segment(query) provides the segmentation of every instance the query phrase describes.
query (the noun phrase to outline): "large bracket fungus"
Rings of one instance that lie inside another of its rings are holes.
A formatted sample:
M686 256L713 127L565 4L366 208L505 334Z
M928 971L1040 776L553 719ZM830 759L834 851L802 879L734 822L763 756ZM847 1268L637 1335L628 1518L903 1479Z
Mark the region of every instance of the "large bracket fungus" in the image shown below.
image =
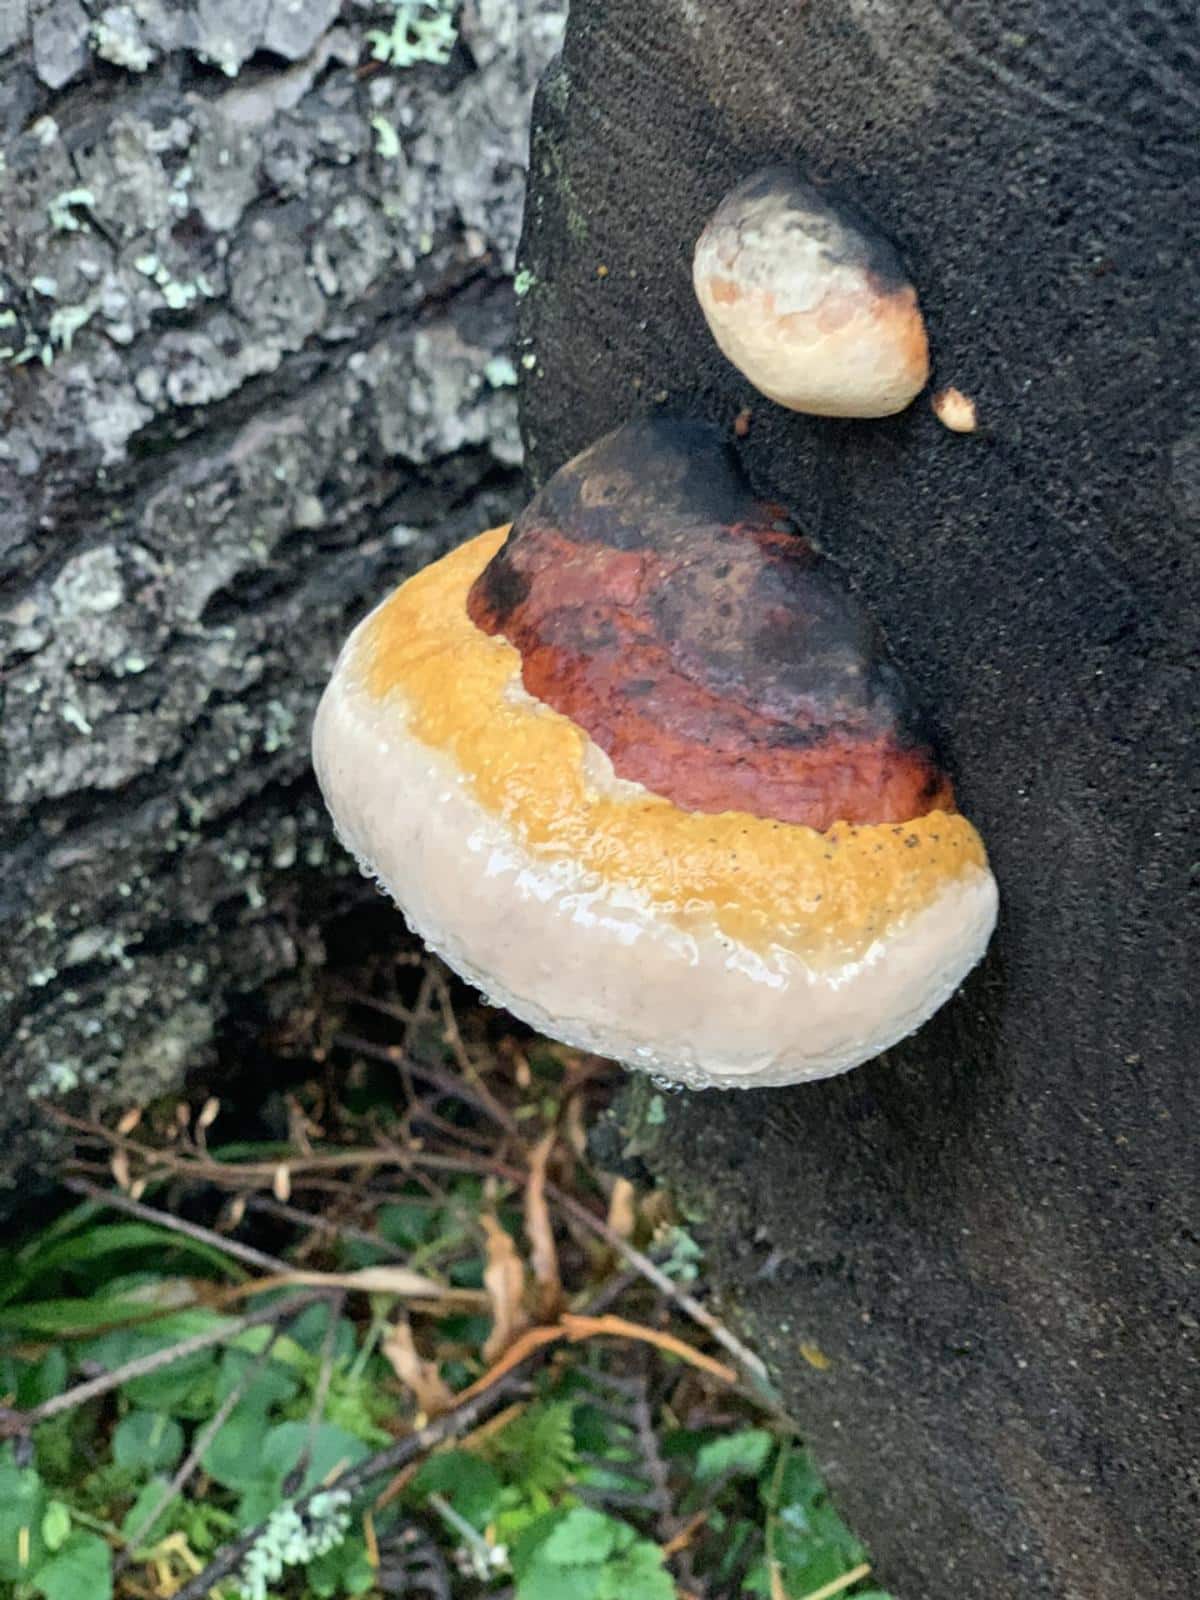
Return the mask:
M776 1085L835 1074L869 1059L917 1027L950 995L982 954L995 921L996 891L979 835L955 809L951 787L877 630L779 508L755 500L731 448L705 423L658 421L625 425L561 468L512 526L480 535L403 585L351 635L318 711L313 744L318 775L342 839L395 897L414 928L464 976L524 1020L561 1039L693 1086Z

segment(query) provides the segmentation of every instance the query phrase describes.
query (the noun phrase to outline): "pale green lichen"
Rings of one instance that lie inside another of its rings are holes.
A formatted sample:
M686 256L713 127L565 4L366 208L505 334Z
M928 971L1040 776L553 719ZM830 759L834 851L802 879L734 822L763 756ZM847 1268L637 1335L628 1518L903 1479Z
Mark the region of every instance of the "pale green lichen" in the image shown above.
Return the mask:
M129 6L117 5L107 9L92 28L92 39L97 55L115 65L140 75L147 70L155 57L142 36L137 18Z
M523 297L536 285L537 279L534 273L528 269L522 269L516 273L513 282L514 292L518 298Z
M491 388L501 388L515 386L518 380L517 372L510 358L505 355L499 355L489 359L484 368L484 375Z
M155 253L147 253L135 258L133 263L135 270L152 280L160 290L167 305L174 310L185 309L200 297L215 298L217 291L205 274L201 273L188 283L175 280L169 270Z
M370 119L370 124L377 136L376 151L382 160L389 161L396 159L401 153L402 147L397 131L391 122L380 114Z
M72 349L75 334L89 321L93 313L93 308L89 305L82 305L58 307L51 316L48 330L51 344L57 344L66 353Z
M29 1085L28 1094L31 1099L37 1099L45 1096L66 1094L79 1086L80 1078L78 1069L73 1063L63 1060L56 1060L47 1063L41 1074Z
M443 0L393 0L396 14L390 30L370 30L367 35L373 58L404 69L420 62L443 64L448 62L457 37L453 0L448 4Z
M278 700L272 700L267 703L265 720L266 724L263 735L263 748L270 754L288 746L293 742L296 720L295 712Z
M52 228L57 232L77 232L86 225L74 214L73 207L92 207L95 203L95 197L92 191L84 186L59 193L48 202L47 211Z
M237 1578L243 1600L266 1600L271 1587L277 1583L287 1568L305 1565L339 1545L349 1532L351 1495L347 1492L333 1489L314 1495L302 1516L289 1501L272 1513L258 1538L245 1557Z

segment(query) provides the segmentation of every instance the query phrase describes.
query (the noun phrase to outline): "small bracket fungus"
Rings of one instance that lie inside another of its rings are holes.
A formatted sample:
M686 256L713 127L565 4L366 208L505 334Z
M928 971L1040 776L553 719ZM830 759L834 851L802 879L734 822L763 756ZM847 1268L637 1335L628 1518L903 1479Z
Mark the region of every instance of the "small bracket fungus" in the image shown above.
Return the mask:
M754 500L733 451L708 424L655 421L626 425L560 469L512 526L480 535L405 583L351 635L319 708L314 735L315 768L342 839L398 900L413 927L469 981L545 1033L690 1085L778 1085L840 1072L872 1057L923 1023L983 954L995 920L996 890L978 834L955 809L952 790L875 627L778 509Z
M694 288L714 339L727 358L766 396L789 409L822 415L866 418L890 415L903 410L928 382L929 370L927 335L915 292L896 250L857 209L818 191L788 166L763 168L733 189L720 204L697 241L693 263Z

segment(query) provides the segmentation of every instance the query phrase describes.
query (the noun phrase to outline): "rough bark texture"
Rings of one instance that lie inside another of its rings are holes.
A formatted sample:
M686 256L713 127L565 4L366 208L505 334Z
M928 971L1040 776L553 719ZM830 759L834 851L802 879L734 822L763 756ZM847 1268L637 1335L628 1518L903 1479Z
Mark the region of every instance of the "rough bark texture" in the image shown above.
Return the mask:
M562 37L557 0L466 0L452 50L434 7L410 7L422 25L379 61L371 49L394 35L399 8L337 0L135 0L123 5L0 2L0 755L0 1198L39 1149L31 1100L91 1085L100 1102L128 1103L176 1086L185 1067L203 1063L233 997L274 981L276 1003L294 995L320 951L319 916L350 891L350 864L334 844L308 773L309 714L348 624L402 574L511 510L518 493L511 271L523 193L529 101L537 74Z
M1118 0L838 0L784 7L761 0L575 0L563 57L538 96L522 262L523 425L535 482L628 415L661 406L731 424L742 406L754 412L743 450L758 492L781 497L878 615L951 754L960 801L990 844L1004 921L987 962L958 998L913 1041L848 1077L783 1093L672 1096L639 1122L631 1095L624 1144L683 1187L705 1219L716 1270L774 1363L852 1519L876 1549L881 1580L912 1600L1041 1595L1070 1600L1195 1595L1198 1526L1196 1233L1197 1105L1194 601L1200 516L1200 405L1194 346L1199 38L1190 2ZM975 396L982 431L966 438L941 428L926 402L882 423L831 422L788 414L757 396L715 350L690 291L690 246L725 190L760 162L796 156L817 180L835 180L895 238L915 276L931 328L938 377ZM824 1351L827 1371L805 1362L802 1344Z

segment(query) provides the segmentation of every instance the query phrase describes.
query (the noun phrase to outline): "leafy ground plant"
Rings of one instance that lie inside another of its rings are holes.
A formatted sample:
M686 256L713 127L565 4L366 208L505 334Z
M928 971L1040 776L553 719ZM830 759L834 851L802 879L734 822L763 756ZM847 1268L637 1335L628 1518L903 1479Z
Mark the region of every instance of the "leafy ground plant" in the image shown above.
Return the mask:
M588 1057L499 1029L495 1014L464 1006L435 962L410 957L377 965L275 1042L282 1090L271 1106L170 1105L130 1111L114 1126L73 1118L79 1146L66 1187L75 1202L44 1230L0 1254L0 1593L18 1600L330 1600L351 1595L512 1600L707 1600L746 1595L776 1600L877 1600L865 1551L838 1517L810 1460L776 1405L761 1365L705 1303L702 1250L660 1197L595 1169L587 1157L586 1125L609 1094L610 1070ZM227 1124L246 1137L214 1142Z

